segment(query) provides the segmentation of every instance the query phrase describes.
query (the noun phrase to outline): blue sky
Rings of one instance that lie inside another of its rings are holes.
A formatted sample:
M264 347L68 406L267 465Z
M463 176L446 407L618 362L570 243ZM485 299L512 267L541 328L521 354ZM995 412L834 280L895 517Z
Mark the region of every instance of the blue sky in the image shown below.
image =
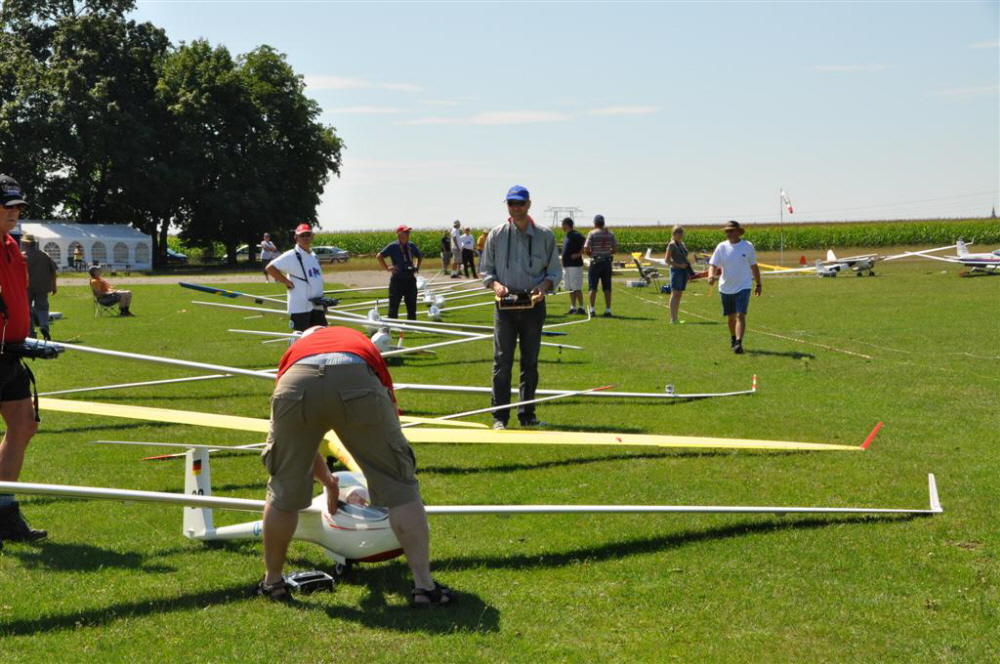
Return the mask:
M265 43L284 53L324 111L321 120L336 127L345 144L342 175L328 184L318 216L324 230L388 228L404 222L419 228L446 227L456 218L476 227L492 226L506 218L503 197L510 184L522 184L532 192L534 218L549 221L562 208L578 208L578 222L601 212L612 224L711 223L732 218L751 223L779 221L779 189L786 189L796 210L785 221L985 216L1000 203L1000 1L977 2L543 3L522 2L354 3L307 1L141 0L133 18L162 26L175 44L202 37L239 55Z

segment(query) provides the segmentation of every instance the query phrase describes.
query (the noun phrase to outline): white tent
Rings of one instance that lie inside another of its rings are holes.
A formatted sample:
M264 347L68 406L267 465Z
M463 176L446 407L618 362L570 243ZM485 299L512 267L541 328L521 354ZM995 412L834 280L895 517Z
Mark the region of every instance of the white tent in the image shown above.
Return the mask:
M22 221L19 225L22 233L35 235L39 248L53 259L60 270L73 270L73 255L77 246L82 247L85 265L99 264L112 270L137 271L148 271L152 269L152 242L151 237L127 225L113 224L86 224L37 221Z

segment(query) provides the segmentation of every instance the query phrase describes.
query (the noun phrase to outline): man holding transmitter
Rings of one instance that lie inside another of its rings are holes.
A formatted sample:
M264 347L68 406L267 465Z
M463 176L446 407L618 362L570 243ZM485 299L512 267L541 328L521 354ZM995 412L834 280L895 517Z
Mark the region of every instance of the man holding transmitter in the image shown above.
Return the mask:
M538 383L538 357L541 344L542 328L546 317L545 296L561 279L560 255L553 234L548 228L537 226L529 215L531 202L528 190L519 185L509 188L506 198L509 220L490 231L481 257L480 270L484 285L493 290L497 298L494 326L494 359L492 389L492 406L509 405L514 348L520 344L520 368L519 401L533 400ZM535 415L534 404L518 407L518 416L521 426L536 426L540 424ZM509 409L494 412L494 429L506 429L510 416Z

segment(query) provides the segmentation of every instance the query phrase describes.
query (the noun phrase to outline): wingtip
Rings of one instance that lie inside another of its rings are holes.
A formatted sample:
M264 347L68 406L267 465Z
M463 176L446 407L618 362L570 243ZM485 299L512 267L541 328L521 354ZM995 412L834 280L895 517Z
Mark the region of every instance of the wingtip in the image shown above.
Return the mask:
M879 431L883 427L883 422L879 422L873 429L862 444L860 449L868 451L867 450L873 441Z
M931 513L943 513L943 510L938 493L935 477L933 473L929 473L928 478L930 509Z

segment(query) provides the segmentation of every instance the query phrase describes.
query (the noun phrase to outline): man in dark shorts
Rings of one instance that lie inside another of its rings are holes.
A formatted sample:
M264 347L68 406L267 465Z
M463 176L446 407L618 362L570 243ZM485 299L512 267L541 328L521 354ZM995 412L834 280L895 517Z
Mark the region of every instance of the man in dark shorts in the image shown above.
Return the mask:
M742 238L745 231L738 222L733 220L728 222L723 228L728 239L718 244L709 262L708 282L711 287L721 269L721 277L719 291L722 303L723 313L726 317L731 337L731 347L735 354L744 354L743 340L746 324L746 319L752 286L754 283L754 295L759 297L762 291L761 276L757 263L755 250L752 244Z
M417 320L417 289L416 275L422 262L422 256L416 245L409 240L412 228L401 224L396 230L397 242L390 243L377 255L377 259L383 270L390 272L388 318L397 318L400 301L404 299L408 320ZM386 263L386 256L391 260L391 266Z
M298 512L312 504L313 477L326 487L328 510L336 511L340 484L317 452L325 434L332 429L360 467L366 479L373 505L388 507L390 525L402 547L415 581L411 596L413 605L453 604L457 595L431 578L429 556L429 528L415 472L415 456L401 430L391 377L379 351L363 333L343 327L311 328L288 348L279 364L277 382L271 404L271 428L262 460L270 475L263 519L263 534L266 574L256 593L281 602L290 598L282 577L287 550L298 523Z
M603 317L611 317L612 285L612 264L614 253L617 249L617 244L614 234L606 229L604 215L596 215L594 219L594 229L589 232L586 238L583 252L592 258L588 274L589 290L590 316L595 315L595 308L597 289L599 283L603 291L606 307Z
M585 242L584 236L574 229L574 221L571 217L567 217L562 220L561 226L565 234L561 257L564 276L564 288L569 291L571 304L568 314L584 314L582 287L583 257L583 249Z
M28 336L30 321L26 264L17 242L9 235L16 226L22 210L27 205L18 182L6 175L0 175L0 260L0 293L6 312L0 316L2 329L0 351L0 413L7 429L0 443L0 481L18 481L27 447L38 426L31 396L29 375L20 358L3 352L3 345L22 342ZM28 526L13 495L0 493L0 542L29 542L47 537L46 531L33 529Z

